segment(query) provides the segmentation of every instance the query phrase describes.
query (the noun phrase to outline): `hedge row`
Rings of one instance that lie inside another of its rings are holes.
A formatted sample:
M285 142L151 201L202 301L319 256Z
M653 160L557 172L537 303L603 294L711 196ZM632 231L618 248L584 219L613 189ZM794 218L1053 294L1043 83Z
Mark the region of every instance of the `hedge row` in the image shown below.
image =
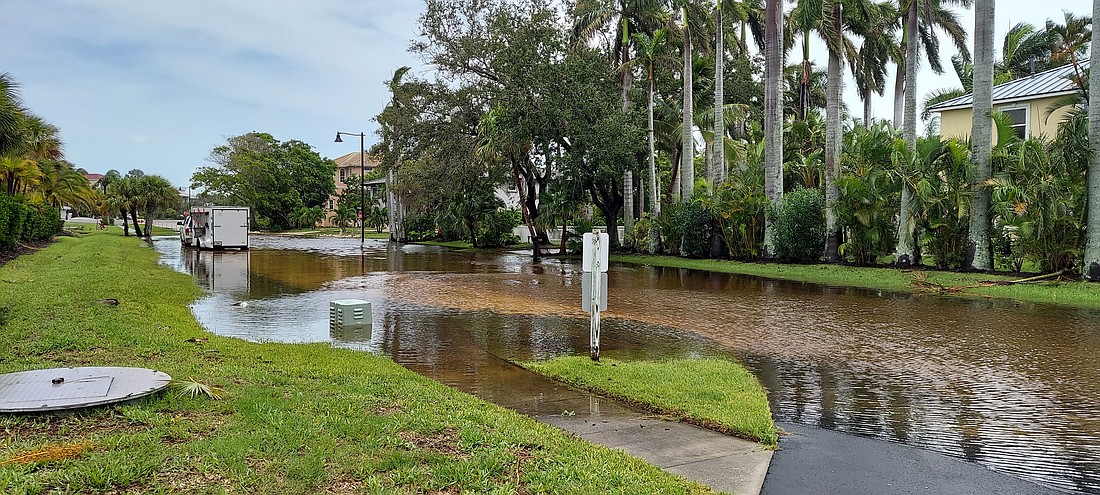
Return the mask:
M14 197L4 194L0 194L0 250L9 249L19 243L47 239L61 232L63 223L58 212L49 207L41 207L30 205L21 197Z

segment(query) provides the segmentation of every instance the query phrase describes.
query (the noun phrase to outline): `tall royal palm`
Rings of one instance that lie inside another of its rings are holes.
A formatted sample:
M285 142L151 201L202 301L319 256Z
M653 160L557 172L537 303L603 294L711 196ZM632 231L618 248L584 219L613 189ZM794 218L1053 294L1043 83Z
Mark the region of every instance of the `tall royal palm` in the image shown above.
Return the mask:
M899 22L897 8L892 2L880 2L867 5L867 14L863 16L852 16L852 31L862 37L863 41L858 50L858 58L850 59L849 63L853 76L858 95L863 103L863 124L870 127L872 120L872 101L874 93L883 96L886 84L887 68L890 63L896 64L902 60L899 43L895 33Z
M783 0L767 0L765 18L765 98L764 121L765 159L765 193L773 207L778 207L783 195L783 134L782 123L783 111L781 103L782 88L781 81L784 64L783 35ZM765 220L764 256L769 257L775 256L775 227L770 215Z
M1087 178L1088 183L1087 194L1087 230L1083 272L1086 279L1092 281L1100 281L1100 153L1094 152L1100 149L1100 98L1093 97L1089 99L1088 107L1089 139L1090 148L1094 151L1090 156ZM1091 33L1091 60L1100 60L1100 29L1093 29ZM1090 70L1089 79L1089 90L1091 95L1100 95L1100 70ZM1093 1L1092 25L1100 25L1100 2Z
M660 0L582 0L577 3L574 12L576 20L573 27L574 42L586 42L600 33L613 32L614 43L610 56L614 65L621 68L619 75L621 88L621 111L625 113L629 110L629 92L632 85L632 71L627 67L631 59L630 45L632 34L642 32L649 33L654 31L664 12L664 2ZM632 229L634 204L633 191L633 172L628 169L624 172L623 183L624 205L624 228L628 231Z
M666 28L657 29L651 37L645 33L634 33L634 42L638 55L633 61L643 64L647 77L647 129L648 151L648 191L651 213L656 216L661 214L661 205L658 193L654 122L654 98L655 86L654 71L660 65L671 65L675 60L663 51L665 47L668 33Z
M905 63L899 66L897 83L895 87L895 105L894 126L901 125L905 142L911 150L916 148L916 79L918 68L918 49L923 46L930 66L937 73L943 73L939 55L939 41L934 31L938 29L947 34L949 38L966 60L970 60L966 30L959 24L957 15L944 5L970 6L971 0L903 0L903 19L902 48ZM912 190L908 182L903 180L900 202L898 226L898 239L895 263L900 266L910 266L915 260L914 225L912 215ZM908 164L903 164L902 175L908 174Z
M992 163L992 95L994 64L993 59L993 30L995 23L995 0L975 0L975 55L973 73L972 152L974 167L969 226L969 243L965 263L970 269L989 270L993 269L990 237L990 222L991 192L987 184L991 177Z

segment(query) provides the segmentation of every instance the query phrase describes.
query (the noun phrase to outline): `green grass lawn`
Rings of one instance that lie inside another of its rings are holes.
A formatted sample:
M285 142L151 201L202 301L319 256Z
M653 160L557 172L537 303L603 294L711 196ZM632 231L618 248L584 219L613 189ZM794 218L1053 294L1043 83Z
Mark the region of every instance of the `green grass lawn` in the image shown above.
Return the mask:
M156 254L136 239L111 232L64 238L48 247L0 266L0 372L67 366L144 366L223 388L224 399L188 398L165 392L128 405L92 409L69 415L0 415L0 493L225 493L630 493L708 493L706 487L683 480L626 454L586 443L552 427L456 391L407 370L384 357L317 344L261 344L209 335L197 323L186 306L202 295L189 276L156 264ZM21 455L40 453L45 457L28 464L6 462ZM98 302L117 297L117 306Z
M690 259L666 256L634 255L612 255L610 259L617 262L692 269L757 276L766 278L842 286L906 292L925 291L956 296L1004 298L1028 302L1049 303L1100 310L1100 284L1074 281L1070 282L1044 281L1023 284L986 286L985 282L1011 280L1015 277L977 273L963 273L929 270L903 270L892 268L856 267L844 265L814 264L810 265L767 263L751 263L723 260Z
M572 356L543 361L519 363L528 369L566 383L639 405L651 411L697 425L745 438L773 447L777 444L777 429L772 419L766 394L754 375L737 363L722 359L677 359L657 362L641 361L619 361L603 358L599 364L584 356Z

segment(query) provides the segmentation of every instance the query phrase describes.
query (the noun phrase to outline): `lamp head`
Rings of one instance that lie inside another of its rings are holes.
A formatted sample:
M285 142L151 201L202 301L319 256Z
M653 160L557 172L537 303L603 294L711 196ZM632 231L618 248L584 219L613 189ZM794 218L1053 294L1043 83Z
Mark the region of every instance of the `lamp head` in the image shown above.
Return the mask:
M334 141L335 142L339 143L343 142L343 141L339 132L338 132Z

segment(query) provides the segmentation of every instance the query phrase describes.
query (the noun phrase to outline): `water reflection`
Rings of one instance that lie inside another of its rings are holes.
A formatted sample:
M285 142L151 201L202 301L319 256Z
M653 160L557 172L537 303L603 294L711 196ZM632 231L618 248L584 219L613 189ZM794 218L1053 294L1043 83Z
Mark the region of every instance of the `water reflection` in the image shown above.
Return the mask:
M750 367L768 390L776 418L928 448L1058 488L1100 494L1100 368L1094 358L1100 354L1100 313L994 300L961 300L793 283L668 268L613 266L609 273L611 294L604 331L604 353L622 359L734 354ZM331 341L336 345L384 352L411 369L505 406L525 392L542 398L520 406L551 412L572 395L499 359L528 359L587 353L587 321L579 309L580 268L556 261L533 266L526 254L462 253L424 246L392 246L377 240L360 249L358 240L258 238L252 251L244 253L181 253L177 243L157 242L165 262L193 275L211 294L194 305L195 316L212 332L250 339L301 342ZM371 333L329 333L327 314L330 299L363 298L375 305Z

